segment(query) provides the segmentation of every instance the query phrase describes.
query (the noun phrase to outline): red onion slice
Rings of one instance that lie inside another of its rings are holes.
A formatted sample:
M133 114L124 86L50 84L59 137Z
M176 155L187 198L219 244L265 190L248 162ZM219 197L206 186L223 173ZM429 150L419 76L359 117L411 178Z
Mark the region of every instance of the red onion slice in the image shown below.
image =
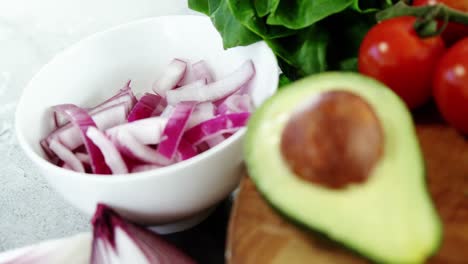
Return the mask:
M102 110L92 115L91 117L94 122L99 129L103 130L126 122L126 115L127 113L125 104L119 104ZM46 142L50 144L51 139L58 138L60 142L68 148L68 149L73 150L83 144L82 138L80 135L80 131L78 127L68 124L50 133L46 138Z
M203 80L208 84L213 82L214 80L214 78L212 72L206 61L202 60L199 61L192 65L192 73L196 81L197 80Z
M179 145L177 155L177 160L180 161L186 160L193 157L197 155L198 153L197 149L192 145L182 138Z
M124 130L120 130L112 139L113 139L117 147L121 153L133 159L146 163L154 164L158 165L162 165L161 161L156 150L150 147L143 144L137 140L129 132Z
M104 157L105 162L112 172L112 174L121 174L128 173L128 170L122 157L117 149L111 141L100 131L94 127L89 127L86 134L89 138L100 150Z
M244 63L235 71L223 79L209 84L207 85L206 89L200 89L197 87L183 89L179 89L167 91L166 96L167 102L172 105L185 101L195 101L199 102L214 101L224 98L234 93L249 82L255 76L255 69L252 61L249 60Z
M191 264L195 262L183 253L154 233L142 227L124 220L116 213L111 209L105 205L99 204L92 221L93 227L93 235L92 250L90 262L92 264L136 263L181 264Z
M81 138L85 145L88 154L90 155L92 172L95 174L110 174L110 169L105 163L103 155L97 146L87 137L86 132L89 127L96 127L95 123L91 117L84 109L80 108L75 105L71 104L64 104L53 107L56 111L68 116L69 119L74 126L79 128Z
M128 117L128 122L132 122L138 120L147 118L152 116L154 111L155 112L163 99L161 96L154 94L149 93L145 93L136 104L131 111Z
M221 115L214 118L201 123L185 132L184 137L187 141L193 145L196 145L211 138L215 136L221 135L224 133L231 133L245 126L251 113L235 113L231 114Z
M187 130L199 124L204 121L211 119L215 116L215 107L213 103L209 102L205 102L197 105L189 119L187 126Z
M153 117L139 120L129 123L124 124L107 129L105 133L111 138L116 138L119 131L124 130L131 134L136 140L145 145L153 145L157 144L161 141L161 137L168 120L167 118L159 117Z
M49 146L52 151L64 162L64 164L72 170L79 172L85 172L84 166L77 156L71 151L64 146L57 140L55 140L55 139L51 141Z
M115 95L96 106L88 110L89 115L93 115L105 109L118 105L123 104L125 105L127 115L136 103L136 99L130 87L130 81L128 81L125 87L119 90L119 92ZM67 123L67 117L56 112L54 112L54 119L57 127L61 127Z
M218 107L217 109L217 113L220 114L238 113L243 112L252 112L253 110L253 104L251 98L248 94L233 94L225 99Z
M183 102L176 105L174 109L163 132L162 140L158 146L158 157L160 157L164 165L171 162L177 150L183 134L191 114L193 111L197 103L195 102Z
M176 87L177 84L181 81L184 76L187 66L186 62L179 59L173 59L170 63L166 68L162 74L154 84L152 88L154 92L162 96L165 96L166 92Z
M90 164L90 159L89 155L84 153L78 152L75 153L75 154L78 159L83 163L86 164Z

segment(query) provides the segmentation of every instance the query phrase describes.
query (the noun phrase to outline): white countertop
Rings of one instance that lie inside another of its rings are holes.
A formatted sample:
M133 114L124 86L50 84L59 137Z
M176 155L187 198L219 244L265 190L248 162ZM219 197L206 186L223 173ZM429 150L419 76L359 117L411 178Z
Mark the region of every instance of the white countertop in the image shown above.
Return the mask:
M26 157L18 145L14 133L14 117L15 107L23 88L36 72L57 53L82 38L98 31L123 23L142 18L167 14L186 14L190 12L187 7L186 0L17 0L0 0L0 251L33 243L41 240L66 236L89 229L89 219L68 204L48 186L45 180Z

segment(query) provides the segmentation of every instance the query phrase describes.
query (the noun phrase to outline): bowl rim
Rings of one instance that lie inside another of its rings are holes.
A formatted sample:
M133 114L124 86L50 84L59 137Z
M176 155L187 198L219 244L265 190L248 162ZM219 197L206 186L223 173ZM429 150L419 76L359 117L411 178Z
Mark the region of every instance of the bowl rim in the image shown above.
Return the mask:
M71 170L65 169L53 164L46 159L35 152L27 141L20 127L23 127L21 118L24 107L24 100L25 95L31 88L43 71L61 57L64 56L85 44L90 43L111 33L130 27L136 27L141 24L154 23L159 20L176 19L192 19L210 21L209 17L193 14L195 15L166 15L140 19L117 25L107 29L99 31L85 37L70 45L56 54L35 73L31 79L26 85L22 92L15 111L15 133L20 146L29 158L37 165L47 170L52 170L56 174L67 174L66 177L81 178L91 181L113 181L120 182L145 180L151 177L162 177L176 171L185 169L204 159L221 151L241 139L245 135L247 128L245 127L236 132L231 136L212 148L189 159L167 166L146 171L121 174L103 175L97 174L76 172ZM262 45L267 51L267 55L274 65L278 65L277 59L273 52L263 40L250 45ZM273 79L275 93L278 89L279 77L279 71L278 70L278 77Z

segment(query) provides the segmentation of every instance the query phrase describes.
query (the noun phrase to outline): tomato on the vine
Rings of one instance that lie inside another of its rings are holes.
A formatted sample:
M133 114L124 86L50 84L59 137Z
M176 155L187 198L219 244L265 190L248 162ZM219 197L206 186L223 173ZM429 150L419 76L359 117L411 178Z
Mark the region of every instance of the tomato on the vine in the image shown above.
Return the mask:
M432 76L436 65L445 50L445 44L439 36L426 38L420 38L413 27L416 18L412 17L398 17L383 21L375 26L368 32L360 46L358 61L358 67L360 72L364 74L375 78L386 84L403 99L409 108L415 108L427 102L431 95Z
M461 132L468 135L468 37L460 41L450 48L440 61L436 70L434 78L434 97L439 110L446 121Z
M468 25L459 24L459 23L450 22L442 33L442 37L448 46L450 46L459 40L463 38L468 36ZM464 12L468 12L468 0L461 0L463 1L457 0L413 0L413 6L434 5L438 3L442 3L454 9ZM439 21L439 25L443 24Z

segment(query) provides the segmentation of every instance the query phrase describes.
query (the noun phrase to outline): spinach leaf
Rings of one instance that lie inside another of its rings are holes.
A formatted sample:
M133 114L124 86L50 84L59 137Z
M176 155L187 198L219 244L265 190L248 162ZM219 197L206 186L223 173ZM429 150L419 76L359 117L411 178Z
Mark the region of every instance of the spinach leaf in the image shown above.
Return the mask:
M227 0L230 9L235 18L246 27L253 32L265 39L270 39L282 37L291 35L295 33L295 31L282 26L271 26L267 25L264 18L258 17L255 9L254 5L251 0Z
M281 59L279 64L284 74L293 81L307 75L324 71L327 69L327 63L326 56L329 39L329 35L325 28L313 24L312 26L300 31L296 34L288 37L270 40L265 40L275 53Z
M220 33L223 39L224 48L228 48L238 46L242 46L251 44L261 40L262 38L248 29L248 28L241 24L233 15L230 10L228 5L227 0L209 0L209 10L211 19L213 23L216 28Z
M326 0L282 0L274 12L268 16L267 23L270 25L281 25L293 29L301 29L309 26L333 14L343 11L352 4L354 0L332 0L334 1Z
M277 8L279 4L280 0L254 0L255 9L258 15L258 16L263 17L269 14L274 12Z
M208 0L188 0L188 5L190 9L209 15L209 11Z

